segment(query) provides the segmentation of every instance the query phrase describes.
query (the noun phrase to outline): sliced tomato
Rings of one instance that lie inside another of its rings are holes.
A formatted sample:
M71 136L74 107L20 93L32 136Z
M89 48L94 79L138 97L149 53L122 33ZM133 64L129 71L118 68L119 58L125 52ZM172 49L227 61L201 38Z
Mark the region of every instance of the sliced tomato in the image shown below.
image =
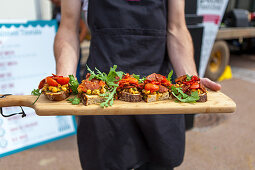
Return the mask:
M104 86L105 84L105 82L101 80L100 80L98 84L101 86Z
M46 79L46 83L50 86L58 86L58 85L57 81L50 77L47 77Z
M169 82L171 81L167 81L161 84L167 87L171 86L170 87L173 85Z
M159 86L151 83L147 83L149 84L145 84L145 88L144 86L145 90L147 90L153 92L158 91L159 90Z
M130 84L138 84L138 80L135 78L130 77L129 79L128 79Z
M69 77L60 77L56 79L57 83L61 84L59 85L64 85L69 83Z
M201 80L197 77L199 76L194 76L196 75L192 76L192 80L198 81Z
M45 83L45 79L41 80L39 84L38 89L42 89L43 88Z
M155 81L151 82L151 83L156 85L160 85L162 83Z
M197 82L193 83L190 87L190 89L198 89L200 87L198 83Z

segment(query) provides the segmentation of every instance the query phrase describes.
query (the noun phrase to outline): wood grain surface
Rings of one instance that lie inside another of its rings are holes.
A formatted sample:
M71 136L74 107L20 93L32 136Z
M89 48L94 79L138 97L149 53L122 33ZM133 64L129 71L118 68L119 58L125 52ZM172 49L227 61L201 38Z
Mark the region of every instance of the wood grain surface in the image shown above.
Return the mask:
M34 105L32 104L37 97L29 95L17 96L13 95L0 99L0 107L19 106L25 106L33 108L36 111L37 115L43 116L64 115L132 115L155 114L180 114L203 113L212 113L210 114L219 113L233 113L236 109L236 105L234 101L227 96L220 92L216 92L208 91L208 101L204 103L178 103L173 100L168 100L150 103L141 102L135 103L126 102L115 100L113 106L105 108L102 108L98 105L93 105L85 106L81 103L78 105L73 105L64 100L65 101L49 101L43 94L39 99Z

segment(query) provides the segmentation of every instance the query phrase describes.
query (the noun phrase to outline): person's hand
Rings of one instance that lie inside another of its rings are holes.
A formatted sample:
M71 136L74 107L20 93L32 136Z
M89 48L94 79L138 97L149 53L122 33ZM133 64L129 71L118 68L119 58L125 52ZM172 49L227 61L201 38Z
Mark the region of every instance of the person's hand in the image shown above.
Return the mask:
M208 88L214 91L219 91L221 89L221 85L210 80L211 79L205 78L201 78L200 80L203 85Z

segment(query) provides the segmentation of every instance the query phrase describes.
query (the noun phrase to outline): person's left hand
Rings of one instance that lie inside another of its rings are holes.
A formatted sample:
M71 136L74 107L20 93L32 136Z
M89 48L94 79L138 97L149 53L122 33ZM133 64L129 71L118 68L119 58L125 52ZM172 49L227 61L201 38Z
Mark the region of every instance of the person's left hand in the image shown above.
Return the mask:
M219 91L221 89L221 85L210 80L211 79L205 78L200 78L201 83L206 87L214 91Z

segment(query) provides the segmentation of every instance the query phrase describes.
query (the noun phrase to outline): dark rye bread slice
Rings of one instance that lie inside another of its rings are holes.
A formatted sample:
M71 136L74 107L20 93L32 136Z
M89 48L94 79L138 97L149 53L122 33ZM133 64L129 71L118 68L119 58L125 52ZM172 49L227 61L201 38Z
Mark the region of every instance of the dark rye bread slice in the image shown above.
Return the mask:
M130 102L138 102L142 101L142 96L139 92L139 94L133 94L126 92L121 92L119 96L119 99L123 101Z
M63 92L65 91L61 91L56 93L50 92L43 92L43 93L49 100L54 101L59 101L64 100L68 97L70 96L70 92L69 91Z
M199 102L206 102L207 100L207 93L202 93L204 94L199 94L200 99L196 101Z
M81 94L79 94L79 96L81 99L82 103L86 106L93 104L96 104L104 102L105 99L103 99L105 98L98 95L90 95L83 93Z
M159 93L155 94L145 95L143 97L145 102L152 102L166 100L170 99L170 97L169 92L165 92L163 93Z

